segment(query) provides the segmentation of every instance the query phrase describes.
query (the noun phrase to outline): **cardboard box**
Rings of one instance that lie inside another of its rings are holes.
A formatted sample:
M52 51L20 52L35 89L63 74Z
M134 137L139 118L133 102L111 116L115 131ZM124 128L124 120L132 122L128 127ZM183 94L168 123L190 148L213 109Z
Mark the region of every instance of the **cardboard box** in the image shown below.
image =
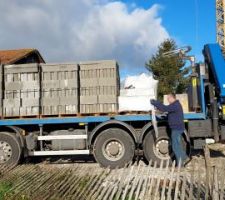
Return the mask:
M183 108L184 113L189 113L189 108L188 95L186 94L176 94L176 99L179 100ZM164 95L164 104L167 105L169 104L167 100L167 95Z

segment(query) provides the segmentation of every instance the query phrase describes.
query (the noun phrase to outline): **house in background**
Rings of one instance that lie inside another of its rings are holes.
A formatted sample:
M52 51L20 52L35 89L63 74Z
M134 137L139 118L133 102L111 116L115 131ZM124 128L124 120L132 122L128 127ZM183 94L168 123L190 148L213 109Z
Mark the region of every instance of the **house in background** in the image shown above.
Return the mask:
M45 62L43 58L37 49L19 49L17 50L0 50L0 64L18 64L35 63L45 63Z

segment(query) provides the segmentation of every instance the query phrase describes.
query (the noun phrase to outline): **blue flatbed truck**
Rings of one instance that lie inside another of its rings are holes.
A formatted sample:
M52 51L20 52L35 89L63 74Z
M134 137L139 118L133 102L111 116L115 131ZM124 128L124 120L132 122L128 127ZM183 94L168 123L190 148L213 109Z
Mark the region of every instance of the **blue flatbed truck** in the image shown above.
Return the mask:
M171 159L172 155L170 144L170 136L165 119L158 119L158 123L159 137L155 137L151 114L126 114L117 114L94 116L61 117L53 118L34 118L0 119L0 164L16 165L20 162L21 157L36 156L90 155L93 154L96 160L101 166L114 168L118 167L122 167L134 159L136 155L143 156L147 161L151 160L155 161ZM206 70L206 74L201 74L199 64L195 65L196 70L191 76L191 83L189 97L194 104L198 107L195 112L185 113L186 130L184 140L186 148L202 148L207 138L212 138L217 142L224 138L225 132L225 61L221 50L218 44L209 44L204 47L203 53L205 60L204 66Z

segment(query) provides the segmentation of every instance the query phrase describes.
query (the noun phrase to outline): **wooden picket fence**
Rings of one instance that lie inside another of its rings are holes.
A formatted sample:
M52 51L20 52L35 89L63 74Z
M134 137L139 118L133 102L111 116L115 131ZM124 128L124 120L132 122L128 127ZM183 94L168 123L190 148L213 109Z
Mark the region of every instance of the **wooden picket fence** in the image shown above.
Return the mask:
M12 169L8 167L1 167L0 182L0 199L12 200L60 200L64 199L79 200L168 200L176 200L209 199L218 200L225 199L225 161L221 158L216 160L209 157L206 159L202 158L193 160L187 168L175 167L175 163L170 164L167 160L160 163L154 163L150 160L150 165L146 166L144 163L136 164L131 164L125 168L112 170L98 167L94 164L72 164L68 167L67 165L61 165L57 166L49 164L42 164L34 165L28 164L24 165L20 165Z

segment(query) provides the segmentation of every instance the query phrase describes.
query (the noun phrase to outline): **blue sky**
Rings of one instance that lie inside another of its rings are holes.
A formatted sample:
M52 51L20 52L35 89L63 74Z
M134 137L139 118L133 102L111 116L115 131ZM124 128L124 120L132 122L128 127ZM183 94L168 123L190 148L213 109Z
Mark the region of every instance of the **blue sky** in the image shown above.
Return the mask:
M132 4L142 8L147 9L155 4L160 4L161 8L158 16L162 18L162 24L166 29L172 38L174 38L179 46L189 45L192 46L192 50L191 54L196 56L197 61L203 61L202 51L204 44L216 42L216 28L215 5L215 0L123 0L124 3L132 5ZM128 72L122 70L121 74L123 76Z
M177 41L178 45L191 45L193 49L193 54L195 54L198 59L202 59L201 54L204 44L208 43L212 43L216 42L216 30L215 7L215 0L123 0L124 3L130 4L134 3L138 6L147 9L154 4L159 4L162 8L160 12L160 16L162 17L162 23L172 37Z

